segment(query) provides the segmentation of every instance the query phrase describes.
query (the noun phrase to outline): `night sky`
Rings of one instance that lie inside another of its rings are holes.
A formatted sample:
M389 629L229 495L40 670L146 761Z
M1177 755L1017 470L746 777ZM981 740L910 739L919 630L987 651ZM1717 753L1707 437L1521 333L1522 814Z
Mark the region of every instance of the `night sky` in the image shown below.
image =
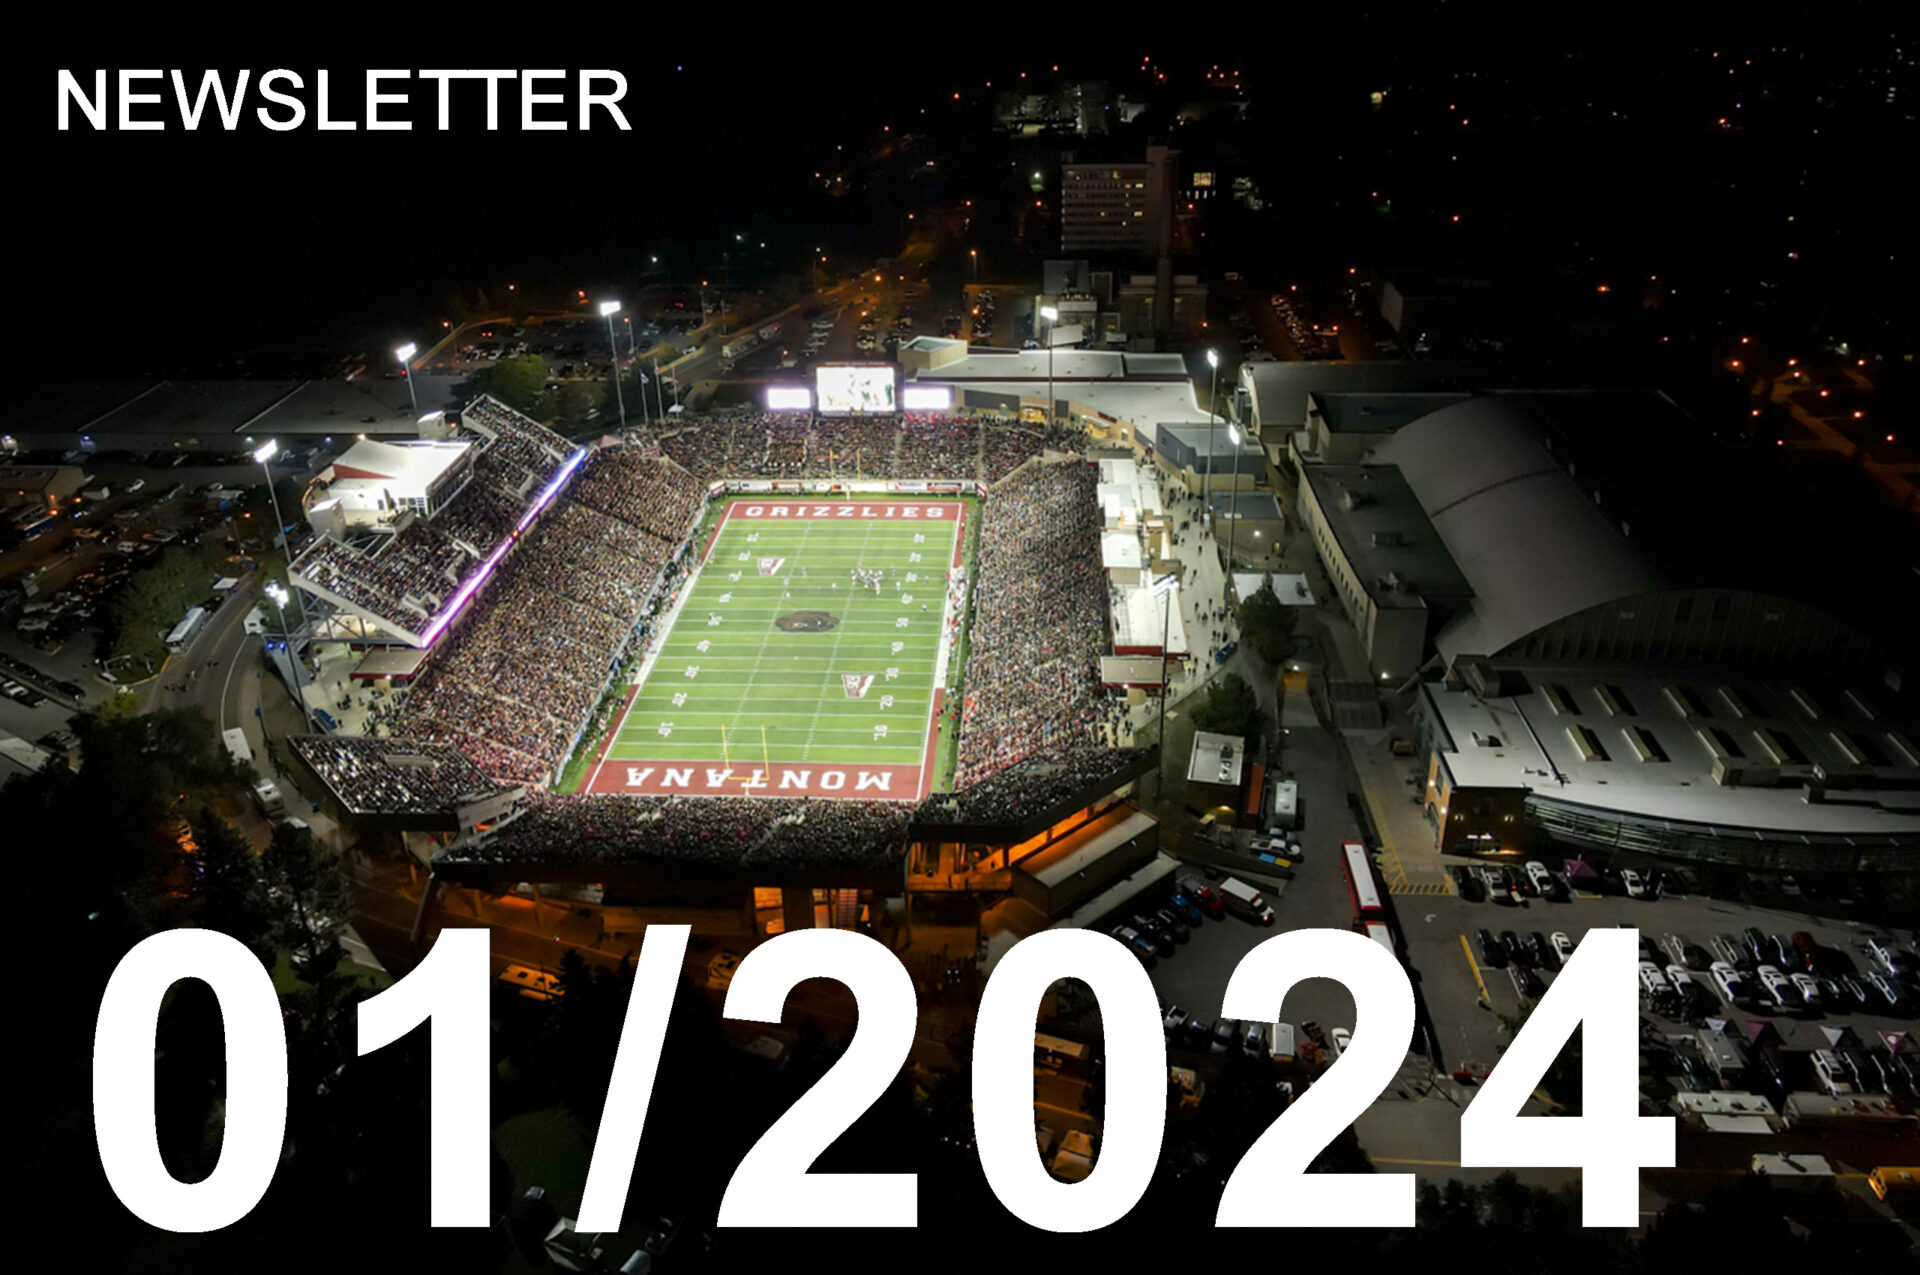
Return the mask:
M1582 268L1687 272L1743 303L1754 286L1808 290L1810 305L1861 325L1902 322L1886 305L1888 280L1914 277L1911 254L1888 256L1912 210L1896 128L1883 100L1901 42L1879 10L1863 7L1815 31L1748 21L1723 31L1655 26L1615 7L1589 27L1560 17L1523 24L1455 21L1445 6L1433 10L1222 18L1179 39L1141 31L1102 49L1114 22L1051 24L955 10L922 30L910 19L779 27L755 16L661 32L635 15L490 18L466 9L408 29L357 11L307 11L296 26L241 31L61 23L8 82L25 181L26 231L11 274L15 301L78 335L114 314L115 343L72 352L82 366L383 341L432 321L460 291L518 279L560 287L636 287L643 257L666 248L687 277L716 268L722 229L738 224L769 240L767 268L801 259L804 239L840 235L840 247L881 256L901 212L981 192L987 82L1013 84L1021 71L1102 78L1126 94L1190 94L1212 64L1242 70L1252 104L1245 127L1213 141L1287 210L1259 245L1282 268L1355 253L1370 264L1502 264L1532 272ZM205 66L300 69L333 66L337 114L358 118L360 71L372 66L617 67L628 75L630 132L485 133L476 104L434 132L431 84L415 82L414 133L237 132L56 133L54 68L181 67L196 77ZM949 180L904 182L882 164L854 201L821 199L809 175L877 144L884 125L917 130ZM1389 90L1385 109L1368 108L1372 89Z

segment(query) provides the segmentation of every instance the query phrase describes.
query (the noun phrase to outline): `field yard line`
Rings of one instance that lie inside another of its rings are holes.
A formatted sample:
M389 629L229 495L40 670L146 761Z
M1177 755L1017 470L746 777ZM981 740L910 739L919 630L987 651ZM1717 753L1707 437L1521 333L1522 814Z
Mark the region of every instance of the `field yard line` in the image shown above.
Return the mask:
M818 726L820 713L825 697L824 692L816 701L807 726L806 747L808 754L813 752L814 732ZM831 673L836 666L839 648L846 624L835 626L833 633L833 646L829 652L827 672ZM809 522L802 536L801 552L803 553L813 524ZM871 533L870 526L863 531L863 538L860 551L863 555ZM849 620L853 603L853 592L851 584L847 596L847 606Z

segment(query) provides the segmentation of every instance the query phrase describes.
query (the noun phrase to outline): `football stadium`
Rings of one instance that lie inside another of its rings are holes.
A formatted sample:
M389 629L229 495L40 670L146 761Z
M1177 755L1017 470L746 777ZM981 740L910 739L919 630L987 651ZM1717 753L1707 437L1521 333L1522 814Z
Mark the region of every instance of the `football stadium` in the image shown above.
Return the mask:
M422 420L419 443L358 443L313 480L304 503L316 537L293 564L292 577L319 607L315 641L350 645L372 707L352 725L294 740L295 756L346 819L395 832L438 880L489 890L583 888L657 916L694 914L707 932L848 922L920 879L954 883L996 871L1002 892L1015 861L1137 817L1125 799L1152 756L1128 738L1102 660L1159 655L1135 621L1139 552L1122 578L1110 569L1116 535L1140 544L1150 476L1134 488L1134 463L1091 458L1084 435L987 412L898 411L890 387L823 394L818 411L738 411L680 418L575 444L488 396ZM1154 846L1130 830L1128 863Z

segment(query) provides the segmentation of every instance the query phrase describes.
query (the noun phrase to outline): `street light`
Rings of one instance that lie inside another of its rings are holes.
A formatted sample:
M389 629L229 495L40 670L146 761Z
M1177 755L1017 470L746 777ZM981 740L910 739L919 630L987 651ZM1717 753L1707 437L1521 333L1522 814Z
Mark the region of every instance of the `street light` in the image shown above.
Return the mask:
M1207 528L1211 533L1213 522L1213 509L1211 503L1211 486L1213 467L1213 456L1218 418L1214 409L1217 386L1218 353L1213 349L1207 349L1206 356L1210 369L1208 466L1203 491Z
M253 451L251 458L262 467L275 519L276 534L280 540L291 580L293 562L290 544L285 537L285 525L278 504L269 462L279 451L277 440L269 439ZM313 728L312 711L305 698L302 660L297 644L288 642L288 655L294 671L295 693L304 720ZM303 595L296 589L293 593L298 613L301 633L305 633L308 626ZM285 637L285 623L280 626Z
M1048 326L1046 339L1048 358L1048 394L1046 410L1047 424L1050 431L1054 423L1055 403L1053 381L1053 343L1054 327L1058 318L1058 309L1053 306L1043 306L1040 310L1041 317L1046 320Z
M622 309L621 304L617 299L599 302L599 312L606 321L609 335L610 352L612 360L612 377L615 389L621 427L626 428L623 393L621 389L618 362L618 352L611 317Z
M1169 573L1155 578L1150 587L1150 596L1163 598L1163 629L1161 675L1161 690L1157 742L1162 752L1160 773L1164 773L1165 757L1164 727L1167 701L1170 691L1167 672L1170 635L1170 611L1172 595L1177 591L1178 575Z
M1235 502L1230 516L1229 537L1225 578L1226 583L1225 600L1231 603L1232 593L1231 578L1234 562L1234 544L1237 530L1238 514L1237 498L1238 492L1238 462L1242 440L1242 436L1234 423L1228 422L1227 429L1230 443L1235 449L1234 470L1233 468Z
M416 421L420 416L412 375L411 360L417 351L417 344L410 342L397 348L394 352L403 369L403 376L406 381Z
M977 249L970 249L970 258L973 280L977 282L978 276L978 253Z

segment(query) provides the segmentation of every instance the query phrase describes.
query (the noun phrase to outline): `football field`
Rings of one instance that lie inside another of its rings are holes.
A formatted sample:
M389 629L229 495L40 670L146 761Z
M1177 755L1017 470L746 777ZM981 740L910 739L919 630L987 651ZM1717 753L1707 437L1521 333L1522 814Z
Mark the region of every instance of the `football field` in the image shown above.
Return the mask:
M790 498L736 498L729 504L699 568L640 673L640 682L587 773L582 791L658 794L839 797L912 801L925 795L931 767L942 649L955 637L947 615L948 580L957 561L966 506L958 501L894 499L803 502Z

